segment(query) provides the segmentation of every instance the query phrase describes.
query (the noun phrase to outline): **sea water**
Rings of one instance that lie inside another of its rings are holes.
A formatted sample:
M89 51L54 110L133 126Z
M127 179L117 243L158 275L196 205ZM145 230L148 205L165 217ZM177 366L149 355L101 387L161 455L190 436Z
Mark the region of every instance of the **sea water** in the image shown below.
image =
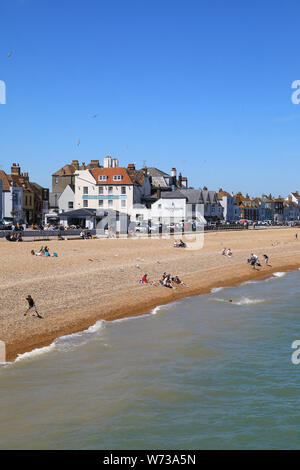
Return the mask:
M300 272L280 273L265 281L251 281L234 288L214 289L210 294L183 299L155 309L152 314L116 322L99 322L85 332L59 338L51 346L22 355L13 363L0 367L0 449L270 449L300 449L300 366L292 363L292 342L300 338Z

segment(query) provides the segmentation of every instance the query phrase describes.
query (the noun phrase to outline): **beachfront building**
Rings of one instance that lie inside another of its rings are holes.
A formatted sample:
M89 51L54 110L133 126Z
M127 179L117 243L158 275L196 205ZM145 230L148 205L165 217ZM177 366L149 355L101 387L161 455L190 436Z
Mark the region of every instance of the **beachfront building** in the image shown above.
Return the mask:
M2 210L2 218L8 220L18 222L22 222L23 216L23 187L17 187L14 181L2 170L0 170L0 178L2 186L2 196L1 200Z
M245 197L244 197L241 192L238 192L234 197L236 205L239 207L239 220L246 221L258 221L259 219L259 206L258 202L254 199L251 199L249 195L247 193Z
M42 223L44 215L48 210L49 190L34 182L30 182L28 173L22 173L19 164L13 163L11 170L11 174L7 174L3 171L0 172L0 179L2 180L3 188L3 217L10 219L14 219L15 222L24 222L28 224L37 223L37 224Z
M57 201L58 207L58 212L60 213L69 211L74 209L75 203L75 186L73 185L67 185L64 190L60 195L58 198L58 203Z
M151 219L155 223L159 222L169 224L183 222L197 221L206 225L207 221L212 222L222 220L223 216L223 209L217 198L216 192L205 189L187 189L183 188L172 191L158 191L156 200L153 201L150 206L145 204L134 208L131 212L131 221Z
M117 162L110 161L104 165L111 164L103 168L96 168L89 170L80 170L76 172L75 179L75 209L84 208L88 208L102 210L113 210L123 212L127 212L131 210L134 204L140 203L143 199L151 194L151 187L149 179L143 170L136 170L134 164L129 164L127 168L117 166Z
M289 194L286 200L291 201L295 203L300 207L300 196L298 191L294 192L293 194L293 192L289 193Z
M283 222L284 220L284 198L280 196L278 198L274 198L273 200L274 212L274 222L279 223Z
M221 188L220 188L218 194L217 192L217 196L218 200L223 208L223 218L225 222L235 222L239 220L239 207L236 203L233 194L231 194L225 191Z
M284 208L283 217L285 222L299 221L300 217L300 211L298 203L294 202L290 196L290 194L287 199L288 200L285 200L283 204Z

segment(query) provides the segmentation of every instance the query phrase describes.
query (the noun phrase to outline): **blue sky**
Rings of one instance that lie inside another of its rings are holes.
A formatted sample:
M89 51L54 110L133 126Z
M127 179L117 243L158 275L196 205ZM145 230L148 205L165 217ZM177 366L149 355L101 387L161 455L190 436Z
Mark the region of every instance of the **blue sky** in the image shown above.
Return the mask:
M0 79L5 81L7 89L7 103L0 106L0 166L8 172L12 162L20 163L23 171L29 171L32 180L49 187L51 174L74 158L86 162L109 155L119 158L121 166L134 162L140 167L144 163L168 171L174 166L186 176L192 186L248 192L253 195L269 192L282 195L300 188L300 106L291 103L292 82L300 78L300 61L298 52L300 40L299 16L300 4L296 1L250 1L152 0L147 1L57 0L0 0Z

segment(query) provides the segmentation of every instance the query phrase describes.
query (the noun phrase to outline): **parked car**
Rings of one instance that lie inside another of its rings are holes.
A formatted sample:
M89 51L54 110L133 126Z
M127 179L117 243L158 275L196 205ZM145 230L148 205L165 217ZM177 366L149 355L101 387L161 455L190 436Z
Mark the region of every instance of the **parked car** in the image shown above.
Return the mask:
M12 225L11 222L6 221L2 219L1 221L0 219L0 230L10 230L12 229Z

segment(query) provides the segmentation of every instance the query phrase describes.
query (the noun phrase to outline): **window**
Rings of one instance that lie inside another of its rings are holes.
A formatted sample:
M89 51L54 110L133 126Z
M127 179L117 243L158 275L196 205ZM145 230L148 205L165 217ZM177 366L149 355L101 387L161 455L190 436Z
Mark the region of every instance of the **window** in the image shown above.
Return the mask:
M99 207L103 207L103 200L99 199L98 201L98 205Z
M69 201L68 203L68 207L69 209L73 209L73 201Z
M98 181L106 181L107 179L107 175L99 175L98 177Z
M58 184L58 176L55 176L55 184Z
M126 207L126 200L121 200L121 206L122 208Z
M122 175L113 175L113 181L121 181L122 179Z
M84 200L83 203L83 207L88 207L88 200Z
M108 188L108 194L113 194L113 188L114 187L110 186Z
M83 187L83 194L88 194L88 187Z
M158 204L158 209L161 209L162 207L162 205L160 204Z
M108 200L108 207L113 207L113 200Z
M99 194L103 194L103 187L101 186L97 189L99 189Z
M121 188L121 194L125 195L126 193L126 188L127 187L123 186Z

